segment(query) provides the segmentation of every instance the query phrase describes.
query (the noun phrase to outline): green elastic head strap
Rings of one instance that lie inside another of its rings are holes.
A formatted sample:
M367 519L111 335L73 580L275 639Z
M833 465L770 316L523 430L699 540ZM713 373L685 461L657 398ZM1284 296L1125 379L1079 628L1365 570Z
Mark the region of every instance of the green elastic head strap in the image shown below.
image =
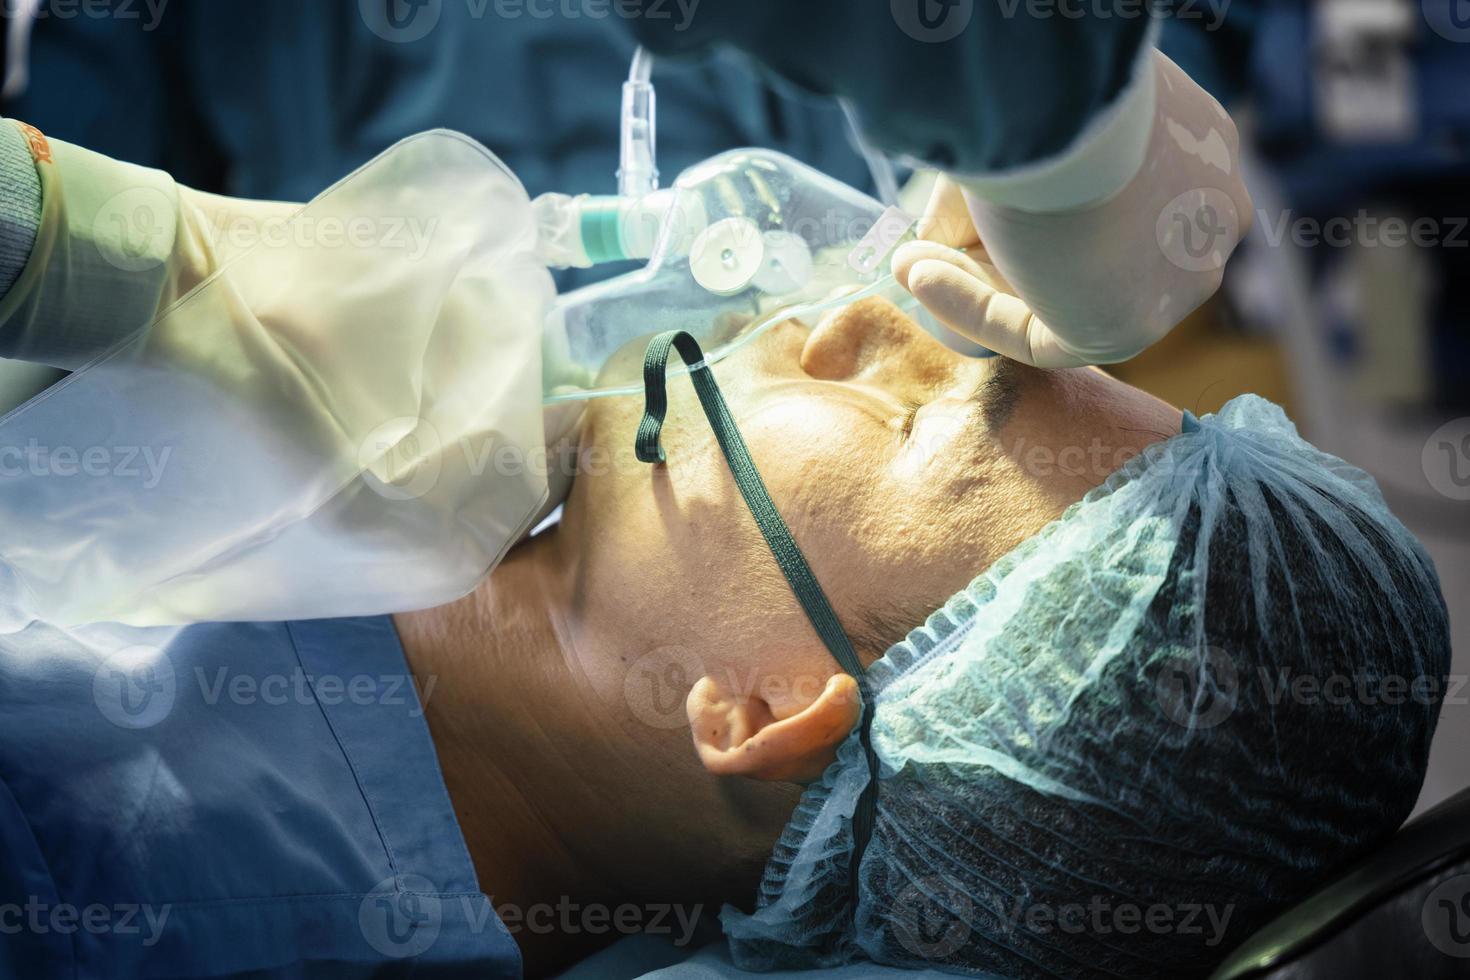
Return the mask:
M864 706L859 734L869 769L869 779L853 817L854 850L849 870L854 905L858 894L858 869L874 825L878 766L869 733L873 708L870 689L860 661L829 602L770 497L695 338L685 331L668 331L655 337L648 346L644 363L645 411L637 432L635 448L639 461L659 464L666 459L658 438L667 413L666 369L671 349L676 348L689 369L691 380L737 486L781 570L819 637L842 669L856 680Z

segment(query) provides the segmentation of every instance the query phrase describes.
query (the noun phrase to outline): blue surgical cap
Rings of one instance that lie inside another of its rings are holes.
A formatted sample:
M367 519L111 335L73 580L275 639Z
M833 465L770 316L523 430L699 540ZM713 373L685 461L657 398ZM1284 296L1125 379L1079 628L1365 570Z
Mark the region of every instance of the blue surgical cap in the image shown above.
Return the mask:
M1245 395L1132 460L1038 534L1001 559L872 666L871 738L878 760L876 820L852 888L853 814L870 776L856 733L820 781L808 788L770 858L752 915L728 907L722 917L736 964L748 970L829 966L856 960L1013 977L1175 977L1201 975L1240 941L1334 870L1384 839L1407 816L1421 783L1449 664L1448 618L1431 560L1389 511L1369 476L1303 442L1279 407Z

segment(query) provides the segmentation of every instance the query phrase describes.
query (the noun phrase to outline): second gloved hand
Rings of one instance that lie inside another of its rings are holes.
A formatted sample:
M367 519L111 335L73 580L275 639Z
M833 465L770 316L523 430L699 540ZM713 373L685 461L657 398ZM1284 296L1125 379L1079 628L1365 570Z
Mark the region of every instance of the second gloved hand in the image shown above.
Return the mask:
M892 269L901 283L945 325L1002 355L1044 368L1122 362L1158 340L1219 289L1225 262L1251 224L1251 203L1240 174L1236 127L1219 104L1165 56L1152 53L1153 116L1141 165L1123 188L1100 202L1055 210L1036 210L1035 200L1048 177L1044 171L1030 179L1028 208L1000 202L994 182L976 181L980 194L957 179L941 178L919 227L921 241L907 243L895 253Z

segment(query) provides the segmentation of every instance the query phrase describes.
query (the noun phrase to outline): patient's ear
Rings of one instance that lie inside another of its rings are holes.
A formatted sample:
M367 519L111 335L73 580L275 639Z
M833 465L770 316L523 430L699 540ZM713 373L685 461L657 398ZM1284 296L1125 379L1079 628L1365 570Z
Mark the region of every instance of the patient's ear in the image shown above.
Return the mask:
M685 704L698 754L705 767L714 775L740 775L758 779L803 782L816 780L835 757L836 750L860 718L862 704L856 682L847 674L833 675L813 700L781 705L779 718L769 702L761 697L731 691L714 678L707 675L694 685Z

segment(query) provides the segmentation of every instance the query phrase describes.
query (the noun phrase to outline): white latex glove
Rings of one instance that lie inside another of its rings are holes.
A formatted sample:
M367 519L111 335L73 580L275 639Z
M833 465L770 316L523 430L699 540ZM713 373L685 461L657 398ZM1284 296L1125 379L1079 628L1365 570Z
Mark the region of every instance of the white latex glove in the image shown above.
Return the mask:
M894 254L893 271L900 282L945 325L1002 355L1043 368L1124 361L1160 339L1219 288L1225 262L1251 224L1251 202L1239 172L1238 139L1234 124L1217 102L1165 56L1153 50L1153 114L1141 165L1121 189L1098 203L1041 211L1036 201L1045 195L1046 170L1028 178L1025 209L997 200L1015 196L994 180L965 183L942 177L917 230L921 240L905 244ZM1075 170L1059 176L1058 187L1078 182Z

